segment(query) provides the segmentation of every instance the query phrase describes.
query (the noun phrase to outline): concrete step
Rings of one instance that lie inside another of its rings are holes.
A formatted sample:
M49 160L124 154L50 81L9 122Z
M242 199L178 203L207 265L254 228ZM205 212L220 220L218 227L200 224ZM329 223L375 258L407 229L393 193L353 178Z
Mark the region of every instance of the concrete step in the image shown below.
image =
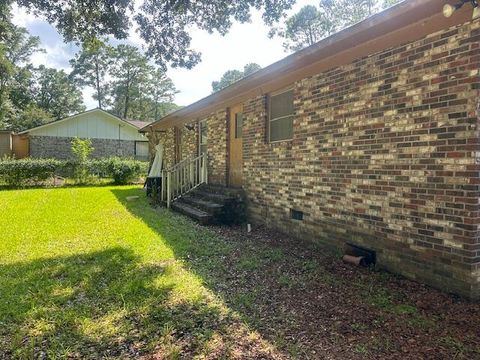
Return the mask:
M212 219L212 215L204 211L182 201L182 198L172 203L171 208L175 211L183 214L189 217L198 221L204 225L209 224Z
M207 189L204 190L203 188L198 188L191 192L190 195L191 195L198 198L198 197L206 200L212 202L222 205L235 200L234 196L227 195L220 193L216 193L207 191Z
M244 193L243 189L237 188L232 188L219 185L206 184L202 184L199 188L200 190L211 193L220 194L232 197L243 197Z
M186 203L196 208L206 212L213 216L217 215L224 209L224 205L198 197L193 194L188 194L181 198L182 202Z

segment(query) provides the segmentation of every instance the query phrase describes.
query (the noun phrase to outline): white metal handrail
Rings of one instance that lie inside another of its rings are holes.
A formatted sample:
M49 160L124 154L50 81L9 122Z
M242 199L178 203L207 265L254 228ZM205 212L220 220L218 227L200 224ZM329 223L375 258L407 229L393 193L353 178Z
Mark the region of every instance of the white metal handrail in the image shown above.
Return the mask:
M207 163L207 154L206 153L194 158L188 158L176 164L168 169L163 170L161 174L162 178L160 196L162 202L166 202L167 207L170 207L171 202L175 200L202 184L208 182Z

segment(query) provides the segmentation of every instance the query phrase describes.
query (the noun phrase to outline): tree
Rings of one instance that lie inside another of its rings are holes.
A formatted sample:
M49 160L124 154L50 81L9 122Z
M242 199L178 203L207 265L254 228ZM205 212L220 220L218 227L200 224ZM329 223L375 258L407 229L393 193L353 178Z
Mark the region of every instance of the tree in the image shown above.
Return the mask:
M73 69L70 76L75 82L81 86L89 86L95 89L95 93L93 97L98 103L98 107L101 109L105 108L108 92L109 84L106 77L113 64L113 48L107 45L102 41L93 38L91 41L84 43L81 51L70 62Z
M160 68L156 68L148 62L148 58L135 47L128 45L119 45L115 50L115 61L110 76L113 78L111 95L112 101L112 111L118 116L125 118L131 118L146 121L151 121L160 119L166 112L177 106L171 103L177 91L171 79L167 77L164 71Z
M149 82L149 86L147 94L147 97L150 103L150 115L145 118L156 121L168 113L176 109L178 107L173 103L174 95L178 92L176 89L172 80L166 76L163 70L157 68L151 75Z
M244 66L243 75L245 77L246 77L261 69L261 66L256 63L249 63Z
M224 73L219 81L212 81L212 92L216 92L224 88L261 69L261 66L255 63L250 63L245 65L243 71L239 70L229 70Z
M0 128L7 128L12 123L13 119L30 100L30 93L29 89L32 67L29 63L31 55L41 50L39 47L40 41L38 37L32 37L25 28L17 27L11 23L10 8L4 4L0 4L0 45Z
M41 108L34 103L29 103L12 121L9 127L10 130L17 132L19 132L42 125L50 122L54 120L49 112Z
M318 10L315 6L308 5L301 8L299 12L287 19L284 28L274 28L270 31L269 36L270 37L277 35L285 39L285 41L283 45L286 50L297 51L303 48L314 44L323 38L332 34L336 30L336 25L331 16L325 14Z
M10 80L14 73L15 69L12 63L7 59L5 45L0 44L0 128L8 128L8 120L9 116L13 113L13 107L9 97L9 90L8 85Z
M382 8L385 9L390 7L394 5L403 1L405 0L383 0Z
M287 19L284 26L279 28L273 27L269 33L269 37L278 36L284 39L284 47L286 51L296 51L316 43L322 39L335 33L342 29L361 21L370 16L380 9L388 7L402 0L320 0L319 7L308 5L301 8L299 12L293 15Z
M35 72L36 79L33 92L35 103L41 108L47 111L52 115L54 119L60 119L75 113L80 112L85 110L82 94L78 88L63 70L59 70L48 68L42 65Z
M112 84L112 95L113 112L118 116L125 118L131 117L131 108L132 102L141 97L140 94L145 91L150 73L153 72L153 67L148 64L148 59L135 47L128 45L119 45L115 50L115 60L111 74L116 77Z
M30 60L33 54L42 51L39 38L31 36L26 29L12 24L10 8L5 2L0 0L0 109L0 127L20 131L60 118L84 109L82 95L78 88L69 80L65 72L46 68L42 66L37 69L33 67Z
M250 21L250 13L252 9L260 10L264 21L267 25L271 25L282 17L286 10L290 9L295 0L199 0L195 1L185 0L170 1L144 0L140 7L135 7L136 0L107 0L85 1L57 0L11 0L30 11L46 19L57 28L67 42L74 41L82 43L92 38L101 38L109 36L113 36L118 39L126 39L134 21L138 26L138 32L147 45L147 55L153 57L158 65L162 66L164 70L167 64L177 67L191 68L200 61L201 54L191 49L191 37L188 31L193 27L210 32L217 32L223 35L227 33L234 21L244 23Z

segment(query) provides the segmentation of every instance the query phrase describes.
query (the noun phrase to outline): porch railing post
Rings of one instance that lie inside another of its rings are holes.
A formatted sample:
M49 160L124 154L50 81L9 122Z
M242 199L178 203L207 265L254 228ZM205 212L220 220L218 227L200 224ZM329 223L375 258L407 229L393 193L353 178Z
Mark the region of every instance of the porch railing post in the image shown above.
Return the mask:
M171 192L171 174L172 173L168 172L167 177L167 200L166 198L167 204L167 208L170 208Z
M194 169L195 161L191 160L193 161L190 161L189 172L189 183L190 181L189 187L191 188L195 186L194 177Z
M208 158L206 153L205 153L195 158L190 157L168 169L161 170L161 201L166 203L167 208L169 208L172 202L199 185L208 182Z
M208 157L206 151L204 154L204 183L208 184Z
M204 158L204 154L202 154L202 156L200 160L199 167L199 182L202 183L204 182L204 169L205 165Z
M162 170L161 173L160 193L160 200L162 204L165 199L164 195L165 181L165 170Z

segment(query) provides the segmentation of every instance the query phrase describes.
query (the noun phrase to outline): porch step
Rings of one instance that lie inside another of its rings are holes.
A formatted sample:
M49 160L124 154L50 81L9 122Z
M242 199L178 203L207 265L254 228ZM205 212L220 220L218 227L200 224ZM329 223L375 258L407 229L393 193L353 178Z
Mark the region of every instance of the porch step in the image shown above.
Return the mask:
M230 196L235 196L243 193L243 189L227 187L220 185L207 184L203 184L199 187L207 192L214 193L222 194Z
M198 221L203 224L225 224L240 223L244 221L244 198L241 190L203 184L197 188L191 191L173 202L171 208Z
M181 213L194 219L205 225L210 223L212 217L210 214L190 205L182 201L178 201L173 202L171 206L172 210Z
M209 201L224 205L224 204L234 200L234 197L220 193L215 192L211 192L206 188L202 187L198 189L196 189L191 193L195 196L205 199Z
M221 204L203 199L204 198L197 197L193 195L187 195L182 197L182 202L186 203L192 206L211 214L217 213L222 210L224 206Z

